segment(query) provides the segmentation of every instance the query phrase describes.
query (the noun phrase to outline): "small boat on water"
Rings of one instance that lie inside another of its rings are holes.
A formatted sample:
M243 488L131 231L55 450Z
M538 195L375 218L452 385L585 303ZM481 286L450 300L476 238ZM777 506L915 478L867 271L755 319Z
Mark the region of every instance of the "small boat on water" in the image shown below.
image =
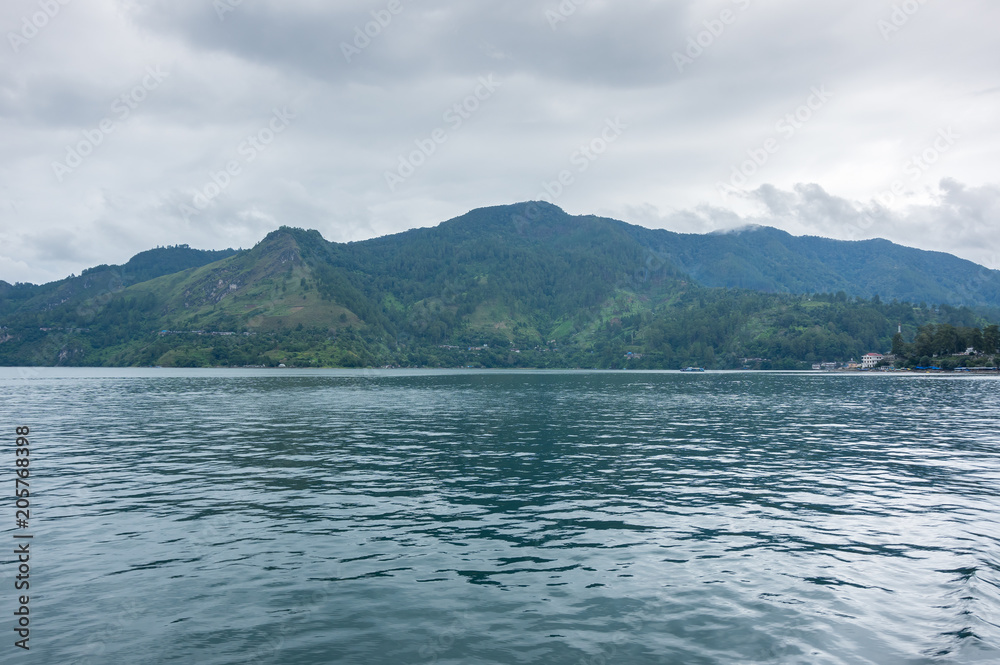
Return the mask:
M703 368L699 367L687 367L679 371L684 372L703 372L707 371Z

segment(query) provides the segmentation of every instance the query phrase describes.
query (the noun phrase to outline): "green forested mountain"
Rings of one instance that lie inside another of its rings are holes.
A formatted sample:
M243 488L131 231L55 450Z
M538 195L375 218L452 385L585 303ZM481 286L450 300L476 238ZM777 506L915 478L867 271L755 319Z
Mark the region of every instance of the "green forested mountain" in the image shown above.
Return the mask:
M841 241L815 237L797 237L773 228L759 227L708 235L678 234L631 227L630 232L645 245L654 249L705 286L749 289L785 293L805 293L842 290L851 295L869 298L878 295L883 299L1000 308L1000 273L945 253L925 251L901 246L885 240Z
M441 225L356 243L329 243L314 231L282 227L250 250L213 255L184 247L151 250L118 267L100 266L77 277L44 286L0 285L0 364L128 365L465 366L602 367L800 367L809 362L849 360L870 351L889 352L899 325L904 330L898 344L917 344L930 325L944 325L955 334L943 344L977 343L986 353L992 337L984 332L992 307L1000 306L1000 274L954 257L900 247L884 241L853 243L794 237L769 228L700 237L650 230L599 217L575 217L543 202L480 209Z
M152 249L138 254L124 265L101 265L86 270L79 276L71 276L62 280L39 286L22 283L12 285L0 281L0 316L7 315L20 311L47 311L70 307L80 307L96 298L107 300L113 294L131 285L147 281L157 277L208 264L236 254L236 250L207 251L193 249L186 245Z

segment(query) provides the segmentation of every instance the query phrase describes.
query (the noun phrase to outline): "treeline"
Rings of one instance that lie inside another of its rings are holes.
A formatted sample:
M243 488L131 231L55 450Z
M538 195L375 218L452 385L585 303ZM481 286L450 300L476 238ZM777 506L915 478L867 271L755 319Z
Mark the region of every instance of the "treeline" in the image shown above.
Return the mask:
M900 366L937 366L946 369L953 369L957 367L996 366L999 359L993 356L1000 353L1000 326L993 324L982 327L972 327L954 326L947 323L922 325L911 342L906 342L903 334L898 333L893 337L891 353L897 358L896 364Z
M980 318L968 308L914 306L908 303L885 303L876 297L869 300L846 297L844 293L789 296L717 289L691 289L675 300L656 308L606 320L600 324L583 350L605 360L605 366L626 366L675 368L693 365L722 369L745 367L788 369L805 369L813 363L857 359L869 352L889 353L898 326L911 336L933 324L944 324L944 330L971 330ZM630 351L634 357L624 359Z
M550 367L675 369L691 365L713 368L807 369L814 362L858 360L868 352L894 352L903 364L948 366L989 363L998 351L998 325L985 323L968 308L914 306L907 303L847 298L844 294L783 295L686 286L655 299L624 291L598 308L578 309L569 318L551 310L536 312L506 327L474 325L474 299L434 300L406 308L385 298L379 306L354 286L331 279L320 284L327 297L350 301L368 319L356 325L297 327L270 331L254 330L236 316L222 315L212 330L236 333L231 335L160 334L162 302L153 293L125 292L107 301L66 310L25 313L17 317L17 325L0 330L0 364L175 366L233 366L366 367L387 366L446 367ZM956 357L971 347L980 355Z

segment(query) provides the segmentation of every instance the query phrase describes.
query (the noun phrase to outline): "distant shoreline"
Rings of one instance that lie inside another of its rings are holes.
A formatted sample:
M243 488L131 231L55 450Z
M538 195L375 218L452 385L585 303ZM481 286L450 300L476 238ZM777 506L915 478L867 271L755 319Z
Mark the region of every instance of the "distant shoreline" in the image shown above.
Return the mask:
M1000 378L1000 370L981 371L935 371L897 370L893 371L849 370L742 369L722 369L693 373L675 369L610 369L588 368L529 368L411 367L349 368L325 367L165 367L45 366L41 367L0 367L0 381L67 376L91 373L96 376L125 376L133 372L144 376L205 374L227 372L242 375L295 375L302 376L334 373L346 376L386 376L412 374L557 374L573 373L584 374L654 374L693 377L709 375L761 374L812 376L878 376L882 377L933 376L956 378L982 377L987 378Z

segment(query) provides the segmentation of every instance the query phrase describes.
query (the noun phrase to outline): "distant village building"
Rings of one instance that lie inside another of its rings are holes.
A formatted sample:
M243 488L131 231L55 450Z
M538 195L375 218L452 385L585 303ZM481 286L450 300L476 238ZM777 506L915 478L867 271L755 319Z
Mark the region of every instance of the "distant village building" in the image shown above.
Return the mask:
M869 353L862 357L861 369L872 369L884 359L884 355L877 353Z

